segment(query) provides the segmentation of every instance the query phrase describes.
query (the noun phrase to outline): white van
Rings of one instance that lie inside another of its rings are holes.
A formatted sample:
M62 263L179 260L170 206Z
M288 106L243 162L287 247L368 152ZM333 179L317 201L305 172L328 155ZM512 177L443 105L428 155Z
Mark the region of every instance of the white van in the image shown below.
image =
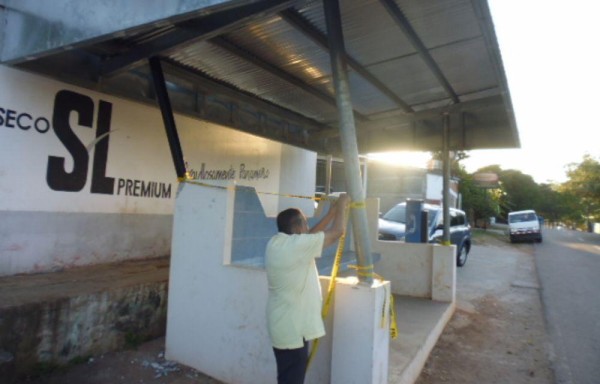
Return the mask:
M508 215L508 220L510 240L513 243L518 240L533 240L540 243L542 242L542 236L540 223L537 215L534 210L525 210L521 211L510 212Z

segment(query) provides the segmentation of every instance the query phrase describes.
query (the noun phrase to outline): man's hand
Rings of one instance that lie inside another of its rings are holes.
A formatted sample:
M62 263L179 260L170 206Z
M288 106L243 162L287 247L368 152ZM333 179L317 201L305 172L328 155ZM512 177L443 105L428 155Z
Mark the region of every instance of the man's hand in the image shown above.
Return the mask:
M341 193L336 202L334 207L330 211L334 212L334 216L333 221L331 225L328 229L324 231L324 240L323 249L335 243L340 237L344 233L345 215L346 209L350 201L350 197L345 193Z

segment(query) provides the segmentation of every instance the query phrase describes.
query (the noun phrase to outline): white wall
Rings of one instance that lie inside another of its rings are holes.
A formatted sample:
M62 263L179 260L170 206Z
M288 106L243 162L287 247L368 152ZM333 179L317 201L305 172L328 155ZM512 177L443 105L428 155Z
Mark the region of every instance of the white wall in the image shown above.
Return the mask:
M191 366L224 382L233 384L276 383L275 360L266 328L267 277L263 269L230 265L234 223L240 216L234 215L235 192L231 189L213 188L184 183L179 192L175 210L173 234L173 251L171 261L166 344L167 358ZM389 320L389 282L372 287L360 286L349 279L339 282L326 324L327 336L321 340L319 350L309 370L306 382L313 384L340 383L387 383L389 331L387 327ZM329 278L321 277L322 293L326 294ZM202 201L212 202L200 207ZM386 316L382 327L382 313Z
M380 260L374 264L374 271L390 282L393 294L432 299L439 301L454 302L456 287L456 272L455 245L445 246L434 244L408 243L392 241L381 241L377 239L377 229L370 232L372 247L372 252L380 254ZM367 212L369 228L377 228L379 207L379 199L367 199Z
M314 196L316 181L316 158L312 152L305 151L291 146L284 146L281 151L281 166L283 170L280 175L280 183L278 191L283 195L293 195ZM278 212L291 207L295 207L301 209L308 217L312 217L315 211L314 201L306 199L301 199L290 197L281 197L277 211ZM309 169L298 165L308 163L315 165ZM267 209L266 210L267 216L277 216ZM301 191L305 193L298 193Z
M443 176L439 174L428 173L426 176L426 200L437 202L442 202L443 198ZM449 183L450 188L449 192L450 200L450 206L456 208L460 208L458 205L458 181L452 178Z
M48 271L74 266L167 255L170 251L172 215L177 187L176 175L160 113L158 109L59 82L0 65L0 250L0 275ZM177 114L176 121L185 159L191 173L202 180L220 177L267 192L284 192L311 196L313 192L317 154ZM268 215L275 215L282 205L277 196L259 195ZM312 205L308 200L300 207L311 213ZM108 133L102 141L96 138L104 130ZM92 186L99 183L104 185L101 193Z
M235 192L231 189L219 189L187 184L182 186L176 205L169 292L166 347L167 358L186 364L228 383L276 383L275 363L266 328L267 279L264 269L230 265L234 222L238 216L234 214ZM427 244L406 244L399 242L381 242L374 240L373 251L381 253L381 260L375 264L375 270L391 282L377 287L366 287L342 281L338 287L330 316L326 322L327 336L322 340L319 352L309 372L307 380L310 384L331 383L386 383L389 334L387 327L381 327L381 314L385 312L386 294L390 292L440 301L453 302L455 291L455 271L454 246L442 246ZM370 198L367 203L369 227L376 237L378 201ZM328 279L321 277L324 295ZM201 201L211 201L206 205L200 205Z
M234 191L227 189L208 188L184 183L178 197L173 232L173 244L170 274L166 346L167 358L188 365L228 383L276 383L276 366L266 327L267 278L264 269L224 265L224 260L230 260L232 238ZM209 201L212 203L199 208L198 201ZM228 185L222 181L219 185Z
M441 175L428 173L426 176L426 194L425 199L430 200L441 201L443 196L443 176Z

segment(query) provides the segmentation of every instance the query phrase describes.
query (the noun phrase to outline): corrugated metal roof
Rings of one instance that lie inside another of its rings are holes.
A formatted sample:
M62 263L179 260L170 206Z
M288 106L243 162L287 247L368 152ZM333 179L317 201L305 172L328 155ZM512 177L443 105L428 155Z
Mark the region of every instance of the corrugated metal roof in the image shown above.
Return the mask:
M64 14L64 30L72 34L49 43L50 50L25 52L19 57L10 57L9 64L126 97L146 101L153 96L147 63L148 57L162 57L174 108L178 111L246 131L326 153L338 154L336 109L323 5L321 1L213 1L203 8L190 0L182 0L183 5L176 9L148 11L153 21L81 40L76 29L81 23L69 20L77 15ZM519 141L505 76L486 0L345 0L340 2L351 94L358 130L359 149L363 152L396 149L438 150L441 144L442 113L451 113L451 141L454 149L518 147ZM9 3L5 11L9 26L24 18ZM43 10L32 15L30 6L27 21L47 25ZM11 34L11 39L31 41L23 29L4 32ZM226 107L227 113L212 108L212 104ZM61 41L70 50L56 50ZM235 113L245 113L244 117L232 118Z

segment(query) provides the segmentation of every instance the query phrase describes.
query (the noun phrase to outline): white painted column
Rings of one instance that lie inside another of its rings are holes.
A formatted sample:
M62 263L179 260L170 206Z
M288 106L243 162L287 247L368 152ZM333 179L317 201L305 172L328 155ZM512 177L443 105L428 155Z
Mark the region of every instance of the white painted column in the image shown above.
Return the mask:
M380 283L376 280L372 286L358 284L356 278L338 279L336 288L332 351L331 384L386 384L388 377L389 343L389 307L390 303L389 296L391 288L389 282Z

